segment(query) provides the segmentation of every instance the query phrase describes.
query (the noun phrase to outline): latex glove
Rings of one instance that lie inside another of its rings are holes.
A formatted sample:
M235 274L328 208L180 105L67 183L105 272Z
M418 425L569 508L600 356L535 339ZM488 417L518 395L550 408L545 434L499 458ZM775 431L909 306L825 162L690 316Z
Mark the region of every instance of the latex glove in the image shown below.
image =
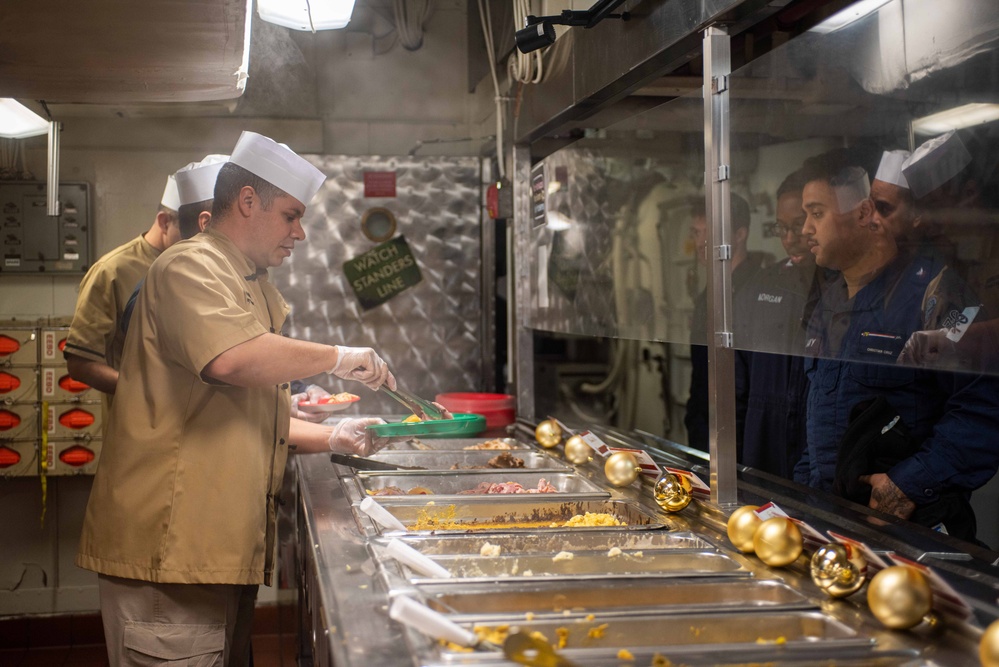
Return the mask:
M323 413L305 412L298 408L299 402L303 402L315 404L321 399L328 397L332 394L323 388L317 385L313 384L307 387L305 392L298 393L291 396L292 413L292 417L314 423L319 423L325 420L329 414Z
M450 420L454 419L453 414L446 408L441 404L432 400L431 404L439 409L442 413L441 420Z
M375 453L389 444L406 440L406 438L388 438L375 436L366 426L377 424L385 424L384 420L377 418L351 418L341 420L335 424L328 440L328 445L331 450L336 452L356 455L365 457Z
M337 345L337 361L335 366L328 372L343 379L361 382L371 389L376 390L385 383L393 391L396 387L396 382L386 363L377 354L373 349L349 347Z

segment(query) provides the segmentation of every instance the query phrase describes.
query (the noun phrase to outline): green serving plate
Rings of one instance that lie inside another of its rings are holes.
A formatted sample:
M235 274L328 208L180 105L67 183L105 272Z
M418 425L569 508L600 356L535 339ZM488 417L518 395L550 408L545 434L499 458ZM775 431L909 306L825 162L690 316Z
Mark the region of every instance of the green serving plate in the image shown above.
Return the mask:
M486 429L486 421L483 415L469 413L457 413L452 420L427 420L419 422L397 422L371 425L366 428L381 437L418 437L423 436L454 437L473 436L480 433Z

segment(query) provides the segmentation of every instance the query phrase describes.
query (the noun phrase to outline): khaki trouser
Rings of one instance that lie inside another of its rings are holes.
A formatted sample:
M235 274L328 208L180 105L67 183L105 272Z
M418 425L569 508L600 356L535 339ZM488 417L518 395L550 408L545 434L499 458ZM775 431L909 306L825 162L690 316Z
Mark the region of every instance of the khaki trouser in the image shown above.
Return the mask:
M193 667L246 667L250 660L250 636L257 585L237 585L162 584L98 575L101 611L110 666L115 667L150 667L154 665L165 665Z

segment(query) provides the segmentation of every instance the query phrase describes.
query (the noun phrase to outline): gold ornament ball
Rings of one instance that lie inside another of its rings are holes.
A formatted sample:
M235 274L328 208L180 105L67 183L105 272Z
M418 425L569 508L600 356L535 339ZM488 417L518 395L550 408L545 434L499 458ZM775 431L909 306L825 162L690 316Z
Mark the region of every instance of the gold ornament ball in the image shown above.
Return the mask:
M614 486L622 487L630 484L636 480L640 470L636 458L630 452L615 452L608 457L605 463L604 469L607 480Z
M983 667L999 667L999 619L990 624L983 633L979 647L979 656Z
M803 548L803 538L799 528L786 517L775 517L762 522L755 532L753 539L753 544L756 555L766 564L773 567L783 567L793 562L801 555Z
M868 603L872 613L882 624L891 629L906 629L918 625L930 611L932 606L932 595L929 583L925 575L916 569L908 566L891 566L880 571L871 579L867 593Z
M659 477L654 486L654 497L658 505L669 512L678 512L690 504L692 497L692 492L689 480L684 475L677 475L667 472Z
M564 446L564 450L565 458L573 464L582 465L592 460L593 451L585 441L578 435L573 435L568 438Z
M562 435L561 429L555 420L544 420L537 425L535 433L537 442L544 448L554 448L560 443Z
M867 562L859 550L848 544L831 543L820 547L811 557L810 572L813 582L828 595L834 598L847 597L861 588L866 579Z
M751 504L739 508L732 513L727 522L727 533L730 540L737 549L745 554L754 552L753 538L757 529L762 522L755 512L759 507Z

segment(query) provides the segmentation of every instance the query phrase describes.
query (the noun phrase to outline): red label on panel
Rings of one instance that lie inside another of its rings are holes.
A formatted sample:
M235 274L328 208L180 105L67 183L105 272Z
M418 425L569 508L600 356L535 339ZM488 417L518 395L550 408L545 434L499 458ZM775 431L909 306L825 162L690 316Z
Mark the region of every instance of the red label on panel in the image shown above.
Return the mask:
M364 171L364 195L366 198L377 197L396 197L396 173L393 171Z

